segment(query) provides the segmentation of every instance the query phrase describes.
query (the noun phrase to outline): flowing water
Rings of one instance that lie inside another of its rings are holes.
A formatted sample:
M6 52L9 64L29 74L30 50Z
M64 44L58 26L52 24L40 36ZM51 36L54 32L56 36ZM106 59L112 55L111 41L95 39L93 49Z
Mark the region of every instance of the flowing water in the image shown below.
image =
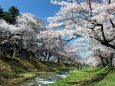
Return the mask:
M56 75L50 75L45 77L41 76L37 76L37 77L31 80L29 80L25 82L18 86L47 86L49 84L54 83L58 80L66 78L68 75L68 70L60 70L60 74Z

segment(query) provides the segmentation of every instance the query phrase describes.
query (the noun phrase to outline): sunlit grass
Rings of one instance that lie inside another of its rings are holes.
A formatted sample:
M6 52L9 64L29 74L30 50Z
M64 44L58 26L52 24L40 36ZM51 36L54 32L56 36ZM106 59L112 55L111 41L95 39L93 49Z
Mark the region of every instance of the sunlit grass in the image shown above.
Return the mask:
M93 86L115 86L115 69L113 69L104 79L98 82L95 82Z
M99 73L100 75L106 73L108 73L106 72L110 69L106 68L87 68L89 69L85 69L78 71L79 70L74 70L70 71L69 76L66 78L62 80L58 80L56 83L48 85L51 86L77 86L75 85L80 86L84 85L82 86L84 86L85 83L85 86L88 84L89 84L90 81L94 79L92 78L94 78L98 77Z

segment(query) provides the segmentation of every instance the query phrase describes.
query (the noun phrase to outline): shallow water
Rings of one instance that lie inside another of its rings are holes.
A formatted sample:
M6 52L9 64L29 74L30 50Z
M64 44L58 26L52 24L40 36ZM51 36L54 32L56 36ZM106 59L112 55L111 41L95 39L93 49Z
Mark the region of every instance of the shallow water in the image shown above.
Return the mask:
M56 75L50 75L45 77L39 76L36 77L36 78L29 80L25 82L18 86L47 86L49 84L54 83L58 80L66 78L68 75L68 71L60 71L60 74Z

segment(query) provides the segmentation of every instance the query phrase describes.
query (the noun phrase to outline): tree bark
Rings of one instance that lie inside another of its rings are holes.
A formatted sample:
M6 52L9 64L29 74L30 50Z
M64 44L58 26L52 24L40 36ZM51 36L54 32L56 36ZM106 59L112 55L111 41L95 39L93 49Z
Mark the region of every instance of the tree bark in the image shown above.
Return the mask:
M13 51L12 58L15 58L16 54L16 48L14 48Z
M57 63L60 63L60 58L58 56L57 60Z
M105 62L104 64L104 60L101 56L100 59L101 57L102 66L105 67L106 67Z
M110 67L113 67L112 63L113 61L113 57L111 57L110 60Z

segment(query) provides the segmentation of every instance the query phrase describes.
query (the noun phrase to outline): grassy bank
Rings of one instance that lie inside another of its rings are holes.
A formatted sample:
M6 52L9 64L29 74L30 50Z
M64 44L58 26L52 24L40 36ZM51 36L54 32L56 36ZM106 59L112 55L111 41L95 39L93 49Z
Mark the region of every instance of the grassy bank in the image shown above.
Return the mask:
M14 58L8 57L4 57L0 56L0 86L15 86L20 83L26 80L31 79L37 76L45 76L53 74L57 74L58 73L57 71L61 69L68 68L72 68L74 69L70 70L69 75L68 77L62 80L58 80L56 83L50 84L48 85L51 86L115 86L115 69L113 68L88 68L80 70L76 70L78 69L74 68L76 66L74 65L65 64L59 63L42 61L32 60L21 58L16 57Z
M58 80L56 83L48 85L51 86L95 86L93 85L98 86L106 86L104 84L102 85L96 85L96 83L106 77L106 75L109 75L107 74L111 72L111 69L107 68L87 68L89 69L84 69L79 71L77 70L71 70L68 77L62 80ZM112 85L106 85L109 86L114 86Z
M72 67L72 65L62 64L63 63L58 64L60 63L50 62L42 61L32 60L21 58L16 57L14 58L8 57L4 57L0 56L0 86L2 85L5 86L14 86L19 83L29 79L33 78L38 75L40 76L41 75L47 76L45 75L49 74L47 75L52 74L58 73L56 72L61 69L66 68Z
M96 82L93 83L89 86L115 86L115 69L112 69L109 73L103 80Z

